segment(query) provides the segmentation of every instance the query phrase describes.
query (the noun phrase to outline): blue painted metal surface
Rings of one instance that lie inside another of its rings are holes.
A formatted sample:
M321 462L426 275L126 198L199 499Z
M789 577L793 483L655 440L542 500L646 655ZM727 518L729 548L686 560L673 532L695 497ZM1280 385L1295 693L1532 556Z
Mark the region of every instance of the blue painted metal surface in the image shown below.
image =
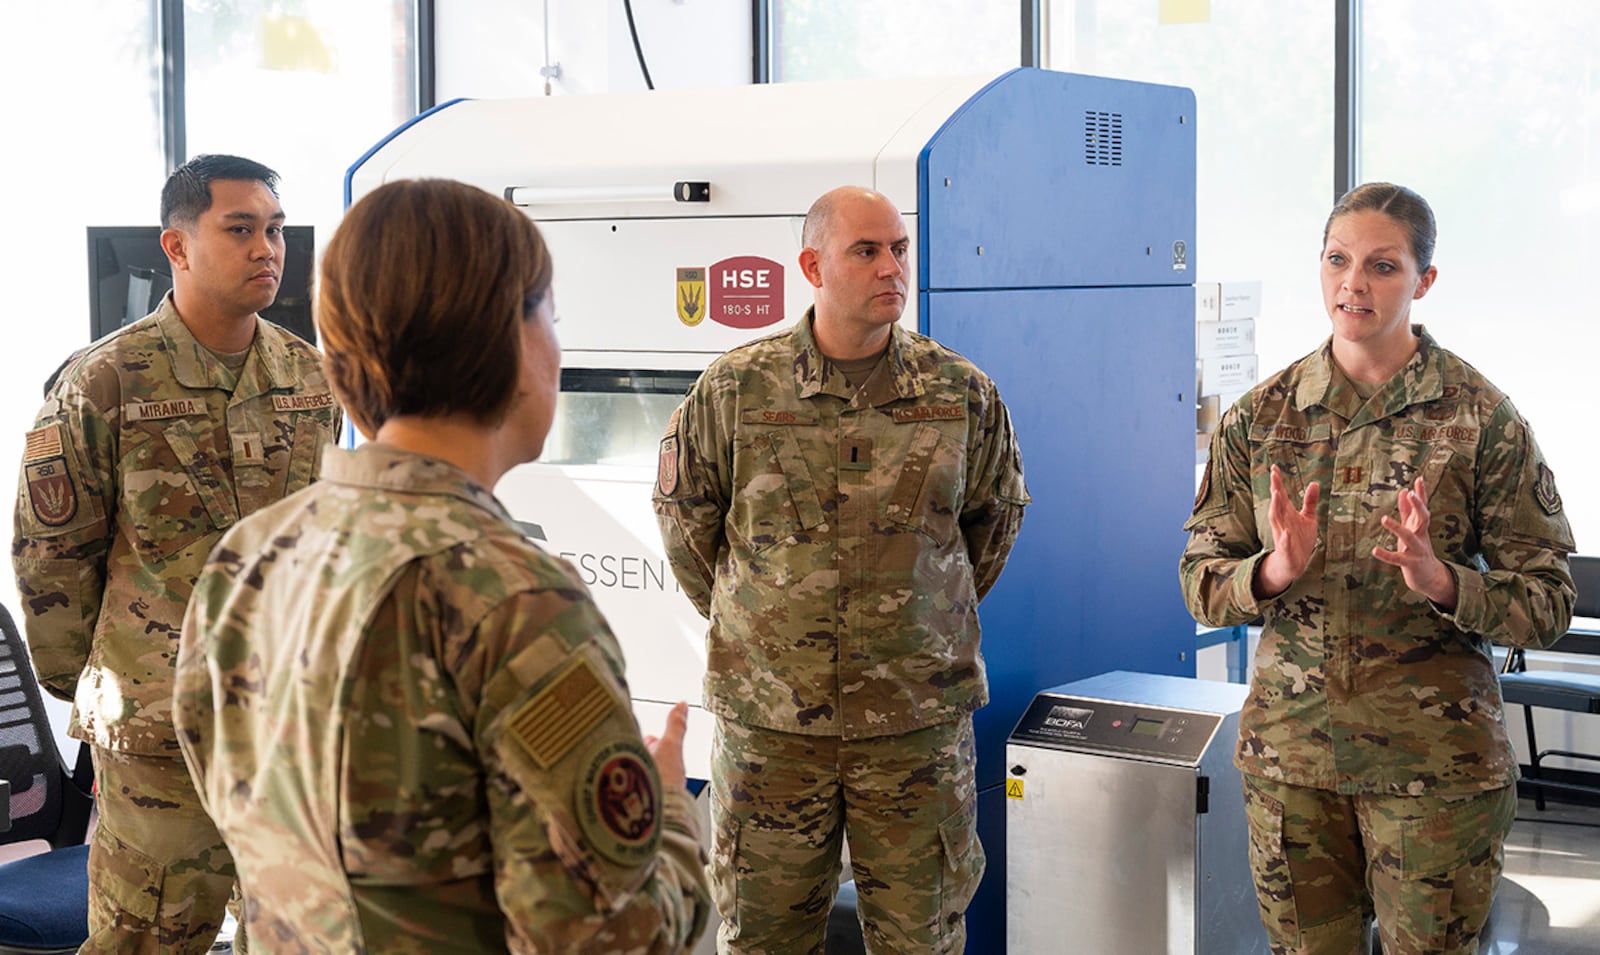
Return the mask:
M968 953L1005 952L1004 743L1018 717L1040 689L1114 670L1194 676L1195 625L1183 605L1176 575L1193 490L1194 358L1195 102L1187 89L1025 69L998 78L952 115L920 155L918 235L921 330L971 359L996 381L1015 421L1033 502L1001 580L980 608L992 702L977 714L979 828L988 871L968 914Z
M1181 528L1193 499L1193 297L1189 287L931 293L923 299L933 337L969 357L995 379L1009 408L1021 443L1031 496L1023 530L1000 581L980 609L993 705L979 714L980 783L999 783L1003 767L984 758L1000 750L1022 708L1044 687L1114 669L1192 676L1195 630L1178 588L1177 566L1185 538ZM1015 712L991 713L1007 705Z
M1188 89L1021 68L996 79L955 112L925 148L919 162L920 284L921 289L982 289L1194 284L1195 99ZM1180 244L1180 268L1174 268L1174 243Z

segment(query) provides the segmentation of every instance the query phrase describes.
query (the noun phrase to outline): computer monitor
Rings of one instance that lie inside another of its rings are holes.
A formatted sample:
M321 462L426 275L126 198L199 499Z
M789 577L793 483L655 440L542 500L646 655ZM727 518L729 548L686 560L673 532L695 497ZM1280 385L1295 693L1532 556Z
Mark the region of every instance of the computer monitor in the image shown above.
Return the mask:
M171 266L159 244L160 226L91 227L87 228L91 341L97 339L152 312L172 285ZM279 290L274 304L260 313L262 317L284 327L313 344L317 341L312 315L312 279L315 253L314 228L308 225L284 226L285 258Z

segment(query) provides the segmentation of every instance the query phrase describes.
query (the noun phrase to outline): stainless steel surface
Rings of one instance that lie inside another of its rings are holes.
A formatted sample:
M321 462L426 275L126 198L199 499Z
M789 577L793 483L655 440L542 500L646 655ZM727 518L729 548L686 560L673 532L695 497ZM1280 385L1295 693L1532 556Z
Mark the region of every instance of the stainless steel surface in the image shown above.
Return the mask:
M1168 765L1008 745L1008 767L1024 766L1022 799L1008 799L1007 951L1015 953L1062 952L1061 941L1071 938L1073 951L1116 953L1195 952L1196 771Z
M1142 713L1158 708L1176 713L1211 714L1220 719L1196 759L1178 759L1170 737L1142 741L1148 753L1109 749L1106 719L1126 713L1126 708L1100 707L1081 743L1043 738L1020 722L1007 748L1008 785L1022 784L1007 801L1007 950L1012 953L1071 951L1188 955L1251 955L1268 951L1249 874L1240 780L1231 758L1246 686L1117 671L1045 691L1039 696L1087 710L1100 703L1136 704ZM1207 783L1206 812L1199 812L1197 792L1202 777Z

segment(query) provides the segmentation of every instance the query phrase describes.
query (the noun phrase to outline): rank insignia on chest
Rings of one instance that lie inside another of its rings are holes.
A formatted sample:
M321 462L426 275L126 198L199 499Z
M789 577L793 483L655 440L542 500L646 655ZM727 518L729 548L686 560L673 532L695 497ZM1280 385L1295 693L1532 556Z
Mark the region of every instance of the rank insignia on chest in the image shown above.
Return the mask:
M1359 485L1365 476L1364 469L1361 465L1344 465L1335 467L1334 476L1337 484L1344 487Z
M867 438L845 438L840 441L838 466L841 470L864 471L871 469L873 442Z
M232 434L233 463L237 466L260 466L266 464L262 439L259 433Z

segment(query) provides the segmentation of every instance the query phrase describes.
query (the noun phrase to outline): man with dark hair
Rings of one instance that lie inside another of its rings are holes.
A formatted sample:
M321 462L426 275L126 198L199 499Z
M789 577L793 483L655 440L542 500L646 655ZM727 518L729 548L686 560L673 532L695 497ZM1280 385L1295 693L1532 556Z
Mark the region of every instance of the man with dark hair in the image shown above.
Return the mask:
M337 439L340 416L314 348L256 314L275 300L284 263L283 214L272 169L238 157L201 155L174 172L163 190L161 244L172 266L174 287L154 313L96 342L62 370L27 436L15 512L14 564L34 667L47 690L74 703L69 733L91 744L99 786L99 820L90 848L90 937L82 952L205 952L211 947L235 879L232 859L198 801L172 726L173 666L184 609L203 561L223 531L244 516L309 484L316 475L322 446Z

